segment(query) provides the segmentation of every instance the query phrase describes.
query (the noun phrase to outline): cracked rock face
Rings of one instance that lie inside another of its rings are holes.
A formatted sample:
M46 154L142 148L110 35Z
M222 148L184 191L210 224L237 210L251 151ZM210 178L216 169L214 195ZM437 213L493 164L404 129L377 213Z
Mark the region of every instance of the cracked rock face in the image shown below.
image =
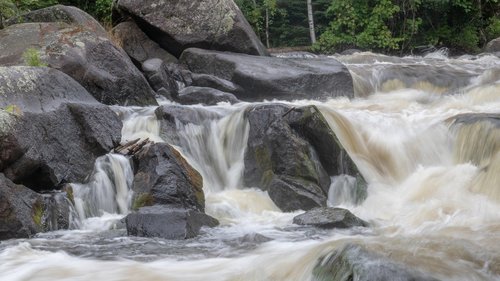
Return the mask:
M118 0L116 8L123 17L131 16L143 31L151 38L171 53L178 57L187 47L194 47L258 55L268 55L267 51L260 41L235 3L231 0L196 0L192 1L170 0L166 1L154 0L139 1L131 0Z

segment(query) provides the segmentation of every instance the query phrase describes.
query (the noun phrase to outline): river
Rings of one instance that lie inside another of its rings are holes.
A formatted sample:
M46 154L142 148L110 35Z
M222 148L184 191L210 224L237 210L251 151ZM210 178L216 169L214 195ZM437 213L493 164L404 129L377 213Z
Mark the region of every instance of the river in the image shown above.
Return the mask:
M242 187L243 162L249 127L243 113L250 104L222 105L208 107L188 106L199 113L200 125L178 125L179 137L174 141L163 135L154 114L155 108L114 108L123 118L123 142L137 137L172 142L203 177L207 213L221 221L221 226L211 229L203 229L201 235L193 239L175 241L153 238L127 237L122 219L130 209L132 171L129 162L121 155L108 155L98 159L92 179L88 184L73 184L75 192L74 229L40 234L33 238L2 241L0 245L0 281L38 280L313 280L312 271L319 258L348 243L356 243L441 280L500 280L500 128L482 123L463 127L452 126L449 118L464 113L500 113L500 59L493 56L466 56L452 59L438 52L423 57L399 58L367 53L335 57L346 64L354 78L356 99L337 98L324 102L302 100L286 103L295 106L316 104L368 183L368 198L359 205L352 204L349 194L340 188L342 179L333 179L329 205L347 208L357 216L370 223L371 227L342 230L326 230L294 225L291 219L302 212L286 213L280 211L263 190Z

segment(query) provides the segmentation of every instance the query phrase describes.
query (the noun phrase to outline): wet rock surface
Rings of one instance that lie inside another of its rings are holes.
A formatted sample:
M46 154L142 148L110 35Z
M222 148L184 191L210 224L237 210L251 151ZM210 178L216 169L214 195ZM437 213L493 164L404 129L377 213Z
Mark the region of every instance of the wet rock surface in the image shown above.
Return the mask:
M353 97L353 86L352 79L348 70L343 64L331 58L313 59L262 57L225 52L220 52L191 48L184 51L180 59L192 72L211 75L230 81L238 86L238 90L232 93L238 98L245 101L261 101L265 99L277 99L284 100L307 99L324 100L341 96Z
M147 35L172 54L178 57L186 48L195 47L225 51L230 51L255 55L268 55L267 51L235 3L231 0L205 0L183 1L176 0L172 1L148 0L144 1L126 0L118 0L115 9L115 19L119 14L121 18L131 17Z
M329 280L342 281L356 280L363 281L384 281L388 280L401 281L434 281L439 280L429 276L425 273L414 270L409 268L404 265L366 249L362 246L354 244L347 244L343 249L334 251L320 259L317 263L313 270L313 280L320 281L331 281Z
M240 101L232 94L220 91L216 89L204 87L195 87L191 86L180 90L176 100L183 104L189 105L194 104L211 105L215 105L221 102L227 102L233 104Z
M148 146L144 148L137 154L133 158L136 171L132 188L134 193L132 208L136 210L144 206L161 205L168 205L191 209L198 211L203 212L205 207L205 199L203 191L203 180L201 176L195 169L191 167L178 151L166 143L156 143Z
M214 227L218 225L218 221L210 216L196 210L172 207L173 206L157 205L150 207L144 207L135 212L129 214L126 218L127 231L129 235L148 237L158 237L168 239L187 239L195 237L200 233L200 229L205 226L210 227Z
M489 42L488 43L485 48L484 51L490 53L496 53L500 52L500 38L495 38L497 39L494 39Z
M300 225L307 225L314 226L322 228L340 228L363 227L368 226L368 223L364 221L357 217L348 210L340 208L317 208L310 210L303 214L297 216L293 218L293 223Z

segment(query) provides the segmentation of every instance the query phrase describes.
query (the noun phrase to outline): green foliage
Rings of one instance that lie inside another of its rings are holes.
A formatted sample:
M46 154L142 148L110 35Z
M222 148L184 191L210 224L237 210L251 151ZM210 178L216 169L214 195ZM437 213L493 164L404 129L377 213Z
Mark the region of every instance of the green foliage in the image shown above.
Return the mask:
M56 0L17 0L15 1L14 1L18 9L22 11L28 11L40 9L58 4L59 2Z
M488 22L488 24L486 28L485 29L486 41L489 41L494 39L500 37L500 18L494 17L492 17Z
M26 64L26 65L31 66L39 67L43 66L47 66L47 64L43 62L42 61L38 50L34 48L27 48L23 54L23 58Z
M4 20L14 16L18 14L18 10L16 6L12 1L8 0L0 0L0 29L3 28L4 23L3 25Z
M113 2L113 0L96 0L95 8L94 13L95 17L99 19L101 22L111 24L111 17Z

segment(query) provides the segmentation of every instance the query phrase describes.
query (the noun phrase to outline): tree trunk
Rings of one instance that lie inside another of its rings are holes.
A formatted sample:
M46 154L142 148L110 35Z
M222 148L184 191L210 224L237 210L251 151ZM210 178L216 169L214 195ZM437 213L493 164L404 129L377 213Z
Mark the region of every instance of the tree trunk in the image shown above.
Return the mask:
M267 7L265 11L266 13L266 23L265 30L266 40L266 44L267 48L270 48L269 37L269 10Z
M312 45L313 44L316 42L316 37L315 33L314 22L312 6L312 0L307 0L308 19L309 24L310 36Z

